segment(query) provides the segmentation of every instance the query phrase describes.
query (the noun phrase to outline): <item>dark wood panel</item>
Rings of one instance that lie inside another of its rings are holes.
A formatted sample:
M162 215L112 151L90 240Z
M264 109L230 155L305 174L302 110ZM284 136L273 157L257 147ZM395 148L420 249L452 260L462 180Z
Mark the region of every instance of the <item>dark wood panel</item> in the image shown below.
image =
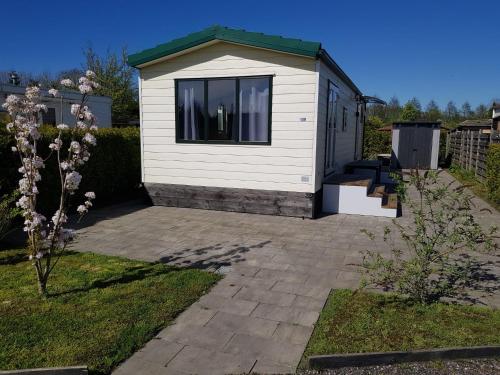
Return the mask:
M146 183L145 186L152 200L155 205L228 211L299 217L315 218L318 211L318 194L302 193L282 191L208 187L168 184Z

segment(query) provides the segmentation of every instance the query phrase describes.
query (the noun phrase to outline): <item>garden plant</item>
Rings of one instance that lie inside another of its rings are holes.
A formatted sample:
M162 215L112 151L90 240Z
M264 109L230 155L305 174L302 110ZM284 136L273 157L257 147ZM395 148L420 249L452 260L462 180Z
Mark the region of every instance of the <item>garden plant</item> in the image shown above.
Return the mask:
M495 237L496 229L493 225L487 230L483 230L471 211L473 206L472 197L466 190L465 186L452 183L445 183L439 179L439 172L414 170L405 174L405 182L401 178L397 186L398 197L406 206L411 219L408 223L398 220L393 220L394 227L385 226L383 240L391 251L387 256L375 251L364 252L362 267L364 274L362 286L375 286L398 294L420 303L428 303L437 301L444 297L454 297L473 283L477 269L473 254L474 251L494 252L497 248ZM374 241L376 235L366 230L362 230ZM399 235L399 241L395 240L394 231Z
M81 94L81 99L78 104L72 104L71 111L75 125L71 127L63 123L57 125L58 132L53 142L48 145L49 150L41 150L38 142L41 136L39 116L42 111L46 111L47 107L42 103L41 90L36 86L28 86L24 96L9 95L3 107L7 110L12 120L7 125L7 130L16 141L11 150L19 156L19 171L22 177L19 181L19 191L20 197L16 203L24 219L24 230L27 235L27 249L36 273L38 284L38 290L41 295L47 295L47 282L51 273L74 236L74 231L65 227L68 217L69 200L78 190L82 177L78 171L90 158L90 146L95 146L96 139L93 133L97 130L95 118L87 104L88 95L99 86L95 81L95 74L90 70L76 83L69 79L62 79L61 86L78 89ZM42 180L42 171L49 158L56 158L60 188L50 193L58 196L58 207L49 220L39 212L38 187ZM92 205L92 200L96 198L94 192L85 192L84 203L78 206L77 211L80 215L84 215ZM63 144L62 137L63 132L69 132L71 136L70 144ZM54 97L59 97L59 92L52 88L48 93Z

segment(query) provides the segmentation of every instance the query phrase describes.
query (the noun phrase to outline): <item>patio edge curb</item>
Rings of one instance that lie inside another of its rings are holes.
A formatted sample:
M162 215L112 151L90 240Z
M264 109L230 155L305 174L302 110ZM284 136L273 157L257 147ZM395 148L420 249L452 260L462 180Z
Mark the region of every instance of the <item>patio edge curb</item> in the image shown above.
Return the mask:
M409 351L381 352L360 353L346 354L327 355L309 356L308 361L309 367L313 369L328 369L344 367L351 367L377 365L383 365L408 362L416 362L438 360L445 360L492 357L500 356L500 345L495 346L461 347Z
M4 371L0 370L0 375L14 375L18 374L37 375L88 375L88 370L87 366L70 366L68 367L63 367L41 368L30 369L16 370L10 370Z

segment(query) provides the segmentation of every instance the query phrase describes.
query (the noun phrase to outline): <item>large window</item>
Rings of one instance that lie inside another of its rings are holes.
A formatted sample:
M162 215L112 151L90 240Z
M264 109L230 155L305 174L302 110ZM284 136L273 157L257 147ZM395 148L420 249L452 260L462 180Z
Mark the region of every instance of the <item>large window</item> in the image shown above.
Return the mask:
M176 80L176 120L177 142L191 142L271 144L271 99L272 77L268 76L260 77L220 78L208 79Z

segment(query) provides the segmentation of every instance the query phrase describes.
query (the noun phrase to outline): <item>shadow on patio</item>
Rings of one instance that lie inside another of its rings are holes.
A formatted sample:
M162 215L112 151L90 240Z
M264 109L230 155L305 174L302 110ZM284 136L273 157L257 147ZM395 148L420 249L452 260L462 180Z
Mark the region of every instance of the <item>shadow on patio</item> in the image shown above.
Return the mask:
M217 270L223 267L229 267L233 264L243 262L247 259L243 255L249 252L253 249L260 249L272 242L270 241L265 241L252 245L240 245L236 244L230 245L217 244L196 249L189 248L185 248L164 256L159 259L160 262L183 267Z

